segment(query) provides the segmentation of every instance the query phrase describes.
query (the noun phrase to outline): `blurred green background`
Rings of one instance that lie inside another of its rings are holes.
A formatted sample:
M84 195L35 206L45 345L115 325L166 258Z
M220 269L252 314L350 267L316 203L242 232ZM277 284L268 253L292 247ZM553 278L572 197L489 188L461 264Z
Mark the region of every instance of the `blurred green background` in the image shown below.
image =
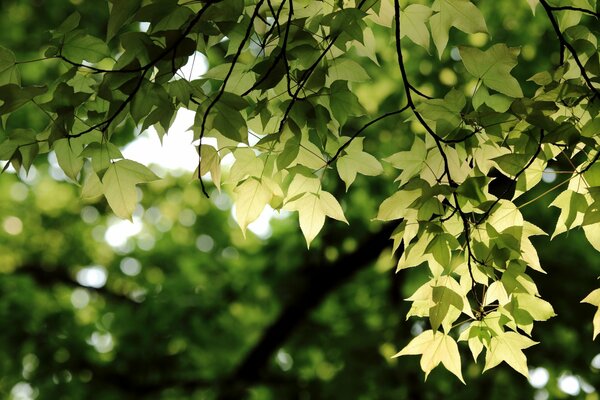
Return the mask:
M599 285L600 257L577 231L553 240L539 238L536 243L547 275L534 274L543 297L552 303L558 316L536 326L532 337L541 343L526 352L532 372L529 381L505 365L481 375L482 363L474 364L468 349L461 347L466 387L440 367L424 382L418 357L389 358L425 327L424 321L403 320L409 304L403 301L427 278L424 267L395 274L386 239L390 228L370 221L379 203L393 191L393 170L376 179L360 177L347 195L339 183L335 192L346 211L351 227L330 221L308 252L294 216L275 217L244 239L231 216L229 195L211 189L211 199L205 199L191 173L161 171L166 180L145 186L133 224L113 218L104 201L86 203L79 199L78 188L65 180L51 155L48 162L40 160L27 176L10 172L0 175L0 397L10 399L212 399L223 398L278 399L597 399L600 388L600 346L591 340L593 308L578 301ZM87 30L103 37L108 11L106 2L95 0L2 0L0 45L13 49L20 61L42 58L48 30L57 26L76 8ZM495 41L521 47L520 65L513 72L522 81L557 61L557 44L541 12L534 18L525 0L509 0L479 3ZM374 80L355 88L360 100L374 116L397 108L402 99L401 82L387 32L376 30L380 65L365 63ZM412 45L407 49L410 80L423 91L440 96L453 87L468 91L472 82L465 81L463 67L448 55L441 60ZM365 144L371 152L385 156L410 146L401 131L411 129L411 123L389 119L367 130ZM554 195L543 196L521 211L547 232L551 232L557 212L548 207ZM54 60L21 65L24 84L43 83L61 70ZM8 128L41 128L45 122L33 109L26 107L8 120ZM486 47L487 36L452 33L451 42ZM557 184L545 183L522 200L532 199Z

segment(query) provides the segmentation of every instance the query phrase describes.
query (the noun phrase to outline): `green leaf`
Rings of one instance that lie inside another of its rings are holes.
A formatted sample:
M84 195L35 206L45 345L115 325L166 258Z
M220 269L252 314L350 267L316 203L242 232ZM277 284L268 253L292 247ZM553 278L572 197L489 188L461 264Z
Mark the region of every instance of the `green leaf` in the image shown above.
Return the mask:
M90 171L85 180L81 190L81 197L83 200L92 201L96 199L104 194L104 189L102 183L97 175L94 171Z
M333 60L327 71L328 81L333 82L337 80L353 82L364 82L369 81L372 79L362 66L355 61L350 59L345 58L343 59L337 59Z
M362 142L363 138L356 138L346 149L346 154L338 159L336 164L339 175L346 185L346 192L354 181L357 173L369 176L376 176L382 173L383 169L380 162L372 155L362 151Z
M409 190L401 189L385 200L381 204L376 219L383 221L387 221L400 219L404 217L410 205L422 195L422 190Z
M329 99L332 113L335 119L339 122L340 126L343 126L349 116L357 116L362 115L364 111L357 98L356 95L349 90L345 81L335 81L331 86L330 96Z
M83 158L80 156L81 150L80 146L73 148L74 144L67 139L60 139L54 143L54 151L55 151L58 163L61 168L69 178L76 182L78 179L77 177L83 166Z
M214 107L215 111L210 114L214 115L213 127L221 133L225 137L240 143L247 143L248 137L248 130L246 121L240 112L223 103L219 102Z
M442 363L445 368L459 378L461 382L465 383L462 376L460 356L457 345L453 338L443 333L431 330L427 330L410 341L407 346L397 353L394 357L398 357L406 355L422 355L420 363L422 370L426 373L425 380L433 369Z
M111 55L106 43L102 40L98 38L78 31L66 36L62 49L62 55L66 58L73 62L79 63L86 61L96 63Z
M402 172L399 177L400 183L405 184L413 177L420 173L427 156L427 149L424 141L417 137L415 139L410 150L396 153L384 159L384 161L389 162L395 168L402 170Z
M200 145L200 156L201 160L200 167L200 176L204 176L206 173L210 172L212 180L216 187L220 189L221 171L220 162L221 160L217 151L214 147L207 145Z
M433 11L428 7L420 4L411 4L401 11L400 17L401 31L401 37L408 36L411 41L429 51L430 36L429 31L426 24Z
M0 115L8 114L16 110L26 104L34 98L43 94L48 90L45 86L31 86L22 88L14 83L11 83L0 87L0 100L4 102L0 108Z
M143 165L131 160L120 160L110 164L102 179L102 183L104 194L112 210L118 217L131 220L133 212L137 203L137 199L136 184L150 182L159 179L152 171Z
M132 18L136 11L140 8L141 0L111 0L112 5L107 27L107 31L106 42L109 42Z
M113 144L109 142L100 143L94 142L88 145L81 153L82 157L87 157L91 159L92 166L95 171L100 177L110 165L112 160L123 158L123 156L119 149Z
M7 84L13 84L20 85L21 83L20 74L16 64L16 59L13 52L1 46L0 47L0 86Z
M491 342L486 354L486 360L483 372L484 372L496 366L503 361L505 362L518 372L528 378L527 359L522 350L537 344L537 342L515 332L506 332L491 338Z
M432 10L437 13L430 17L431 33L440 58L448 42L449 32L450 28L454 27L466 33L487 33L487 27L483 16L477 7L472 3L466 0L436 0L433 5Z
M519 53L519 49L507 47L505 44L497 44L484 51L469 47L459 47L460 54L467 71L477 78L481 79L486 86L508 96L520 98L523 94L518 81L510 75L510 71L517 65L517 56Z
M432 289L432 299L435 305L431 307L429 312L432 329L437 330L440 325L442 325L448 314L448 312L451 305L459 311L462 311L464 303L463 302L463 297L458 293L447 286L434 286ZM450 325L453 321L449 321ZM458 284L454 285L458 287Z

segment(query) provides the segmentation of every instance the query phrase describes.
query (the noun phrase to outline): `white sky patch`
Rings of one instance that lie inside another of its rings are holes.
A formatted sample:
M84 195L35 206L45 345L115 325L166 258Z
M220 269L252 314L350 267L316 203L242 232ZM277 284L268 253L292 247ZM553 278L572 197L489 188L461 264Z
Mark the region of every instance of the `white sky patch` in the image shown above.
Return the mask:
M36 396L35 392L31 385L25 382L19 382L12 387L11 392L11 399L16 400L33 400Z
M158 135L154 129L150 128L125 147L122 152L125 158L133 160L145 165L155 164L165 170L169 170L174 172L181 171L193 172L198 167L198 155L196 147L193 143L193 132L189 129L193 124L195 112L182 108L178 112L173 124L163 139L162 146Z
M181 76L190 81L197 79L203 75L208 71L208 60L205 55L197 51L190 56L187 63L182 67L178 71L176 76L182 77Z
M271 236L272 230L270 224L270 220L275 216L276 212L268 205L267 205L257 220L248 225L248 229L262 239L266 239Z
M557 173L556 175L554 168L548 167L543 171L542 176L542 181L546 183L551 183L555 181L557 177Z
M529 373L529 381L532 386L539 389L545 387L548 382L549 378L549 374L548 370L542 367L538 367L530 370Z
M104 333L94 332L88 340L87 342L95 348L97 352L101 353L105 353L109 352L113 349L114 345L113 339L111 333Z
M124 247L127 243L128 239L137 235L143 230L143 224L140 217L134 216L133 218L133 222L127 220L111 219L104 234L104 239L111 247L116 249Z
M106 283L107 279L107 270L102 266L98 265L94 265L85 267L78 271L76 277L77 282L83 286L94 288L99 288L103 287Z
M575 396L579 394L580 390L580 384L578 379L574 376L565 374L558 378L558 385L561 391L570 395Z

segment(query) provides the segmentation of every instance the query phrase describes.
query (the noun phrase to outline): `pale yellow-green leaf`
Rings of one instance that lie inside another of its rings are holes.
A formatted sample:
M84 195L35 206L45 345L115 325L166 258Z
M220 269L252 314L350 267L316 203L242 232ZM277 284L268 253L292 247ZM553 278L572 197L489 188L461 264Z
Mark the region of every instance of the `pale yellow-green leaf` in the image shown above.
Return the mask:
M436 280L433 279L420 286L409 298L405 299L412 302L411 308L406 315L406 319L412 316L423 317L429 316L429 312L430 308L434 305L432 298L433 286Z
M272 193L267 186L262 184L262 182L255 178L249 178L234 189L235 199L235 214L236 220L242 231L245 236L247 226L258 218L272 197Z
M310 193L295 202L297 210L299 213L299 221L301 230L307 242L307 247L310 247L310 244L318 234L324 225L325 218L325 214L321 206L319 197L316 194Z
M323 191L318 192L320 205L325 215L337 220L348 223L340 204L331 193Z
M427 149L424 141L417 137L416 137L410 150L396 153L384 159L384 161L388 162L398 169L402 170L399 180L403 184L420 172L427 157Z
M596 312L593 319L593 328L594 326L593 339L595 339L600 332L600 289L596 289L593 291L580 302L587 303L599 307Z
M493 281L487 289L485 293L484 301L484 305L489 305L496 301L501 305L507 304L509 302L509 298L507 293L502 283L498 281Z
M90 172L85 179L81 192L81 198L88 201L93 200L102 195L103 195L104 191L102 183L94 171L90 171Z
M428 50L429 50L430 35L426 23L432 12L431 8L420 4L411 4L401 11L400 18L401 33L402 37L407 36L416 44Z
M527 0L528 3L532 11L533 15L535 15L536 7L539 3L539 0Z
M363 30L363 40L364 44L358 41L357 40L353 41L353 45L356 50L357 54L361 56L365 56L372 60L375 64L380 65L376 55L377 53L377 46L375 37L373 32L371 28L368 27Z
M200 175L204 176L205 174L210 172L212 181L219 190L220 188L221 171L220 162L221 161L217 151L214 147L207 145L200 145L200 155L201 159L200 168Z
M408 345L394 356L395 357L406 355L422 355L420 364L427 377L431 371L441 363L449 371L459 378L461 382L465 383L462 376L460 356L457 345L453 338L440 332L428 330L411 340Z
M396 220L402 218L406 215L407 209L413 202L421 196L422 192L421 190L405 190L401 189L388 198L384 200L380 206L376 219L384 221Z
M483 372L484 372L496 366L503 361L520 373L526 377L528 377L527 359L522 350L534 345L538 343L526 337L515 332L506 332L496 336L492 337L490 346L486 354L486 360Z
M288 188L285 199L286 202L292 201L300 197L306 193L315 193L319 191L320 187L320 180L314 176L308 176L301 174L295 174Z
M429 316L432 328L436 330L441 325L443 325L445 331L448 332L452 324L459 316L464 304L460 286L454 279L449 276L445 276L440 278L436 285L432 289L432 299L434 303L429 312ZM458 313L449 313L451 306L460 312Z
M470 324L468 328L463 330L459 337L458 341L468 341L469 348L472 354L474 361L477 362L477 359L484 347L483 342L489 340L489 332L482 321L475 321Z
M346 183L346 191L354 181L357 173L369 176L375 176L380 174L383 172L383 168L377 159L373 156L365 152L348 153L337 160L337 169L341 179Z
M298 155L296 159L290 166L298 164L302 165L314 170L322 168L326 163L326 161L323 157L322 152L316 145L309 141L307 135L303 135L300 143L300 147Z
M123 159L110 164L102 179L102 183L104 194L112 210L118 217L131 220L133 212L137 203L137 199L136 184L154 181L158 178L152 171L143 165L131 160Z
M584 225L583 228L586 237L589 243L598 251L600 251L600 223L593 223L595 224Z
M559 208L561 212L557 220L556 226L551 238L552 239L558 235L567 231L576 226L580 226L583 222L584 215L588 205L586 201L585 196L572 190L567 190L560 193L553 201L550 205L551 206ZM584 230L589 241L591 237L590 243L595 247L596 239L593 235L595 229L593 228L585 229L588 226L584 226ZM600 249L600 245L596 248ZM588 232L591 234L588 236Z
M537 251L531 242L528 238L522 238L521 245L521 253L524 261L533 269L537 271L542 273L546 273L541 266L537 252Z
M490 215L487 222L494 227L494 229L500 233L510 228L517 227L522 227L524 223L524 220L518 208L511 202L507 200L500 200L496 208Z
M233 152L233 154L236 160L231 167L228 179L230 183L236 184L249 177L260 177L264 169L264 165L261 159L259 159L253 150L246 147L238 148Z
M535 321L545 321L555 316L556 315L551 304L548 302L536 296L530 294L522 293L514 293L513 296L516 300L518 304L520 309L527 311Z
M430 255L426 254L426 250L428 245L432 238L431 234L422 234L416 242L411 243L405 250L400 257L397 266L397 271L407 268L415 267L426 261L430 258Z

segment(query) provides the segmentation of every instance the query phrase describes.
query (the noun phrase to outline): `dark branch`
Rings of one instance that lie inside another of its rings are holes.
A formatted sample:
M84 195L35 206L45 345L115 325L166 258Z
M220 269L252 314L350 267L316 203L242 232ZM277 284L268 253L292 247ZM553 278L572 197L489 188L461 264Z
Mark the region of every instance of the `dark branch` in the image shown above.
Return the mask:
M552 11L564 11L568 10L572 11L576 11L589 15L593 16L598 19L600 19L600 13L585 9L577 7L571 6L552 6L550 7Z
M587 72L576 51L570 43L566 39L561 31L557 21L553 13L553 8L548 4L546 0L540 0L540 4L543 6L556 34L560 44L564 48L568 49L576 63L579 68L581 74L586 84L595 95L596 96L600 96L600 91L596 88L594 86ZM561 64L563 63L562 56L561 57Z
M62 284L74 288L82 288L98 294L110 300L122 302L127 302L135 305L139 304L126 295L109 290L106 286L100 288L96 288L84 286L78 282L69 274L67 270L61 267L50 267L34 264L26 264L16 269L13 273L28 276L32 279L39 285L45 287L51 287L57 284Z
M228 82L237 63L237 61L241 54L252 32L254 20L257 18L259 10L264 0L260 0L255 7L253 14L251 17L243 39L240 44L232 60L231 65L221 87L221 88L215 97L208 106L204 113L202 120L199 138L199 142L201 142L205 133L207 117L212 109L217 103L225 91ZM199 156L198 169L198 178L200 181L203 194L208 198L209 196L204 185L201 175L201 164L202 160ZM200 155L200 151L198 147L198 152Z
M379 231L369 236L358 248L355 252L343 256L336 261L327 265L307 264L306 269L309 273L302 288L280 313L278 318L268 327L259 340L225 382L221 389L221 400L243 398L243 392L250 386L261 379L264 371L276 350L280 348L306 316L324 300L328 294L352 277L358 271L372 264L386 247L388 239L395 227L388 223Z

